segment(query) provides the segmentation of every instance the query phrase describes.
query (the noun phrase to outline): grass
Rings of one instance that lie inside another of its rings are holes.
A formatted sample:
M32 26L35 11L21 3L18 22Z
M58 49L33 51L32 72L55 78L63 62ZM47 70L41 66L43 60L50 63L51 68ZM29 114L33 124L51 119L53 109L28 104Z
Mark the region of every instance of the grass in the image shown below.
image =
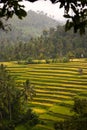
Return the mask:
M65 117L70 116L74 114L73 111L71 114L71 109L67 107L63 106L58 105L60 106L58 106L56 105L52 107L48 110L51 112L58 114L66 115L67 116Z
M34 130L54 130L50 127L46 126L40 124L38 125L31 129Z
M31 83L35 85L36 95L36 96L30 103L31 108L32 106L33 111L37 113L38 114L40 119L46 123L44 124L40 124L33 128L32 130L53 130L53 122L57 121L58 120L62 120L72 116L73 113L70 112L70 110L73 104L73 100L74 96L78 96L86 97L87 95L86 90L87 92L87 61L81 60L74 60L71 62L67 63L63 63L45 64L28 64L30 65L17 64L17 62L3 62L7 67L7 68L11 73L14 77L18 83L22 84L26 79L30 79ZM79 74L78 69L78 68L82 68L83 70L83 74L81 75ZM24 130L26 129L22 126L20 126L15 130Z
M54 122L59 120L63 120L64 119L54 116L53 118L53 115L47 114L42 114L41 116L40 114L40 119L44 120L53 121Z

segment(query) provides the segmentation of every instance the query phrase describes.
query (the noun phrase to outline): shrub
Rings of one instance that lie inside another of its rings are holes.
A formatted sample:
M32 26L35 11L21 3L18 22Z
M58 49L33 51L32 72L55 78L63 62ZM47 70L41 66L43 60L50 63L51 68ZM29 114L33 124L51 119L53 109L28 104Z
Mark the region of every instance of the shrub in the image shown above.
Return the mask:
M62 60L63 63L69 62L69 58L67 57L63 57Z
M32 64L33 63L33 59L32 58L28 58L27 62L28 64Z
M46 59L46 64L49 64L51 61L48 59Z
M28 130L29 129L39 123L39 121L38 116L34 113L33 113L31 109L28 109L28 110L25 114L23 119L22 122L25 126Z
M52 63L57 63L59 61L56 59L52 59Z

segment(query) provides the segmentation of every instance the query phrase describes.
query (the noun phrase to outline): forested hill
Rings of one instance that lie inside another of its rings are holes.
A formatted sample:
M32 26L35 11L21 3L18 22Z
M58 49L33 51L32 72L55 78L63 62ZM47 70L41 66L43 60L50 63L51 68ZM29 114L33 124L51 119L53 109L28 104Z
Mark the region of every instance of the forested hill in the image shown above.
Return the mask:
M87 58L87 31L86 29L86 34L82 36L78 34L74 34L71 29L69 32L65 32L63 26L58 26L55 28L50 28L48 31L44 30L42 35L36 38L32 38L27 42L20 42L18 39L17 44L10 44L10 40L8 43L8 41L2 42L4 41L0 41L0 59L1 61L16 60L27 60L31 58L32 59L61 59L66 58L64 59L75 58L80 58L82 57Z
M56 27L58 25L58 21L55 20L49 17L45 14L42 12L38 13L34 13L36 12L30 10L27 15L28 16L22 19L24 20L19 20L16 16L9 20L8 24L10 24L11 31L9 31L6 33L1 30L0 31L0 39L4 39L2 38L8 39L14 41L16 39L20 39L18 40L24 41L29 40L30 37L34 37L40 35L41 35L41 34L44 29L48 30L51 27Z

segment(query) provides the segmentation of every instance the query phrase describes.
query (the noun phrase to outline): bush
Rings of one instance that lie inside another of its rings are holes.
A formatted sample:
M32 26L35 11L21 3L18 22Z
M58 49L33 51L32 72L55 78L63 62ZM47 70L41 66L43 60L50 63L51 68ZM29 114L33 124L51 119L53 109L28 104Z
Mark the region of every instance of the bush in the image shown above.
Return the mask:
M39 121L38 116L34 113L33 113L31 109L27 109L29 110L24 114L24 119L23 117L22 122L24 125L28 130L32 127L39 123Z
M63 121L61 121L55 122L54 126L55 130L87 130L87 98L75 98L74 100L74 104L72 109L74 113L74 115L70 117L70 118Z
M49 64L51 61L48 59L46 59L46 64Z
M27 62L28 64L32 64L33 63L33 59L32 58L28 58Z
M69 58L67 57L63 57L62 60L63 63L69 62Z
M56 59L52 59L52 63L57 63L59 61Z

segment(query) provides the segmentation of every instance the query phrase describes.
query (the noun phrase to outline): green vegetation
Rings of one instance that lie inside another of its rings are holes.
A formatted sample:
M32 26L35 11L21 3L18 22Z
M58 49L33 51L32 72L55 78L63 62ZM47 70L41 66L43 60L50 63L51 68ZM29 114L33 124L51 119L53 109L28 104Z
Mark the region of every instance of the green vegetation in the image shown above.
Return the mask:
M60 121L56 123L55 122L54 128L55 126L55 130L87 130L87 97L83 98L79 97L78 99L77 96L74 100L74 104L72 110L75 114L69 119L65 119L64 121Z
M14 79L6 69L4 65L2 63L0 66L0 129L3 130L15 130L16 127L22 124L26 129L27 130L32 127L36 125L38 122L38 116L34 113L32 111L29 107L28 102L27 102L29 97L31 98L33 95L33 90L31 85L29 81L30 80L26 80L24 83L24 87L23 85L22 89L19 89L19 87L16 83Z
M55 20L49 17L45 14L44 13L44 12L37 13L33 11L32 12L31 10L27 12L27 16L23 19L21 20L19 19L15 16L10 19L7 22L9 28L10 25L11 30L8 30L7 34L5 31L1 30L0 31L0 38L1 40L7 42L5 41L9 42L8 41L11 43L14 43L20 41L24 42L29 41L32 37L36 37L41 35L43 30L45 30L43 29L49 30L50 27L55 27L60 23Z
M17 62L3 62L3 64L7 65L7 68L14 77L16 81L20 84L21 84L20 87L22 87L22 82L25 82L27 78L28 79L31 81L32 85L36 86L35 87L36 96L34 98L31 103L29 103L34 112L35 112L38 114L41 121L40 126L38 125L34 128L32 129L50 130L52 129L53 130L53 123L54 125L55 121L58 121L66 119L70 119L73 114L73 112L70 113L70 111L73 105L73 100L75 96L86 97L87 95L86 93L87 89L87 80L86 82L87 76L87 69L86 65L87 63L85 59L83 60L78 60L78 58L76 62L76 60L71 62L65 63L59 63L41 64L26 64L28 65L21 64L17 64ZM81 75L78 71L78 68L82 68L83 69L83 73Z
M58 26L55 28L50 28L49 30L45 30L43 31L41 36L35 38L31 38L31 39L27 41L25 40L21 42L22 41L18 40L15 42L11 42L11 40L9 41L4 38L4 40L2 39L0 43L0 61L13 61L15 60L21 63L21 61L25 61L25 64L32 63L37 63L39 64L44 62L45 63L49 64L50 62L55 63L62 62L60 63L65 63L71 61L69 60L73 61L74 58L87 58L87 34L82 37L79 37L81 36L77 34L73 34L72 31L65 33L64 31L64 27L62 26ZM22 37L22 36L23 35L19 36ZM12 36L11 36L12 38L14 37ZM53 60L50 60L51 59Z
M62 129L63 130L71 130L71 129L75 130L79 129L80 130L87 130L87 99L84 97L87 97L87 80L86 82L87 76L87 59L85 61L83 58L87 58L87 45L86 35L82 38L78 35L73 34L72 30L68 33L63 33L63 27L58 26L55 28L50 28L47 32L47 28L43 31L42 35L36 38L31 38L35 35L39 35L39 31L36 29L37 25L40 31L42 23L38 26L38 21L42 18L40 16L37 21L33 20L35 24L33 29L30 24L29 31L33 30L32 32L32 36L28 35L28 32L23 25L23 30L21 30L21 33L11 33L11 38L10 42L7 40L10 38L4 38L5 35L0 33L1 38L0 49L0 61L12 61L16 60L18 62L5 62L4 64L8 66L7 70L1 63L0 70L0 129L3 130L14 130L14 129L18 130L22 129L29 130L27 129L36 130L53 130L54 122L59 121L55 125L56 130ZM87 32L85 28L87 25L87 4L86 0L66 1L58 0L60 1L54 0L49 0L53 3L60 2L60 8L64 7L64 17L68 18L65 28L66 32L69 29L74 28L74 32L79 31L81 35ZM27 15L26 11L24 10L24 6L19 3L23 0L9 0L0 0L0 28L5 29L9 27L3 24L7 19L12 18L14 14L18 16L19 19L21 19ZM75 58L82 58L81 61L73 61L74 57ZM23 35L23 44L18 38ZM16 27L17 28L13 27L14 31L19 28L18 23L17 23ZM33 95L36 95L32 102L29 102L30 99L32 99ZM45 59L45 64L40 64L42 60ZM38 121L38 116L39 115L40 122L37 126ZM73 113L69 113L72 107ZM17 40L15 45L15 35ZM28 36L27 41L25 36ZM28 108L31 106L32 110ZM71 11L75 12L70 14ZM32 112L37 112L37 116L35 113ZM38 1L34 0L31 2ZM42 20L44 25L44 20ZM9 43L13 44L11 44L9 47ZM77 96L78 98L73 98ZM73 99L75 100L73 104ZM35 92L34 89L34 85L35 87ZM35 59L39 59L38 61ZM10 75L8 71L10 71ZM74 62L68 62L72 61Z
M63 16L68 19L66 25L65 29L66 31L72 28L73 27L75 34L78 30L80 33L80 34L84 34L85 33L85 29L87 25L87 8L86 10L87 5L87 1L85 0L77 0L73 1L75 0L69 1L53 0L49 0L53 3L58 3L60 4L59 8L63 8L64 10L64 14ZM21 19L27 15L26 11L24 9L25 5L24 7L23 3L25 0L24 1L22 0L14 1L16 0L12 1L6 0L5 1L1 0L0 3L2 5L4 5L0 7L0 18L3 18L1 19L0 19L0 28L5 29L5 25L3 25L3 21L2 19L5 18L6 18L6 20L13 17L13 15L17 15L18 18ZM38 1L36 0L26 0L32 2ZM19 3L23 2L22 3L22 4ZM72 14L71 12L72 10Z

